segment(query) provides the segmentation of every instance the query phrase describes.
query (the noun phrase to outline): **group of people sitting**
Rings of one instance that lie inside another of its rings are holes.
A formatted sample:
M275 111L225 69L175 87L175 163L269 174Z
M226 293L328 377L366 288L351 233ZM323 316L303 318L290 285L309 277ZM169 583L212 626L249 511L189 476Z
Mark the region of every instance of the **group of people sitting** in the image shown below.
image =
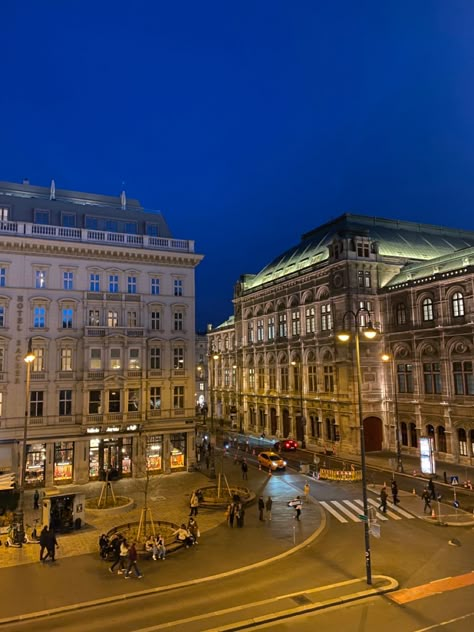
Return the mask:
M190 516L188 524L182 523L180 527L173 532L173 535L176 536L176 540L181 543L184 543L186 548L188 548L193 545L198 544L198 538L200 537L200 533L199 528L197 522L194 517Z
M145 550L147 553L151 553L153 561L160 559L164 560L166 557L166 550L164 538L161 534L156 535L150 535L147 539L145 543Z

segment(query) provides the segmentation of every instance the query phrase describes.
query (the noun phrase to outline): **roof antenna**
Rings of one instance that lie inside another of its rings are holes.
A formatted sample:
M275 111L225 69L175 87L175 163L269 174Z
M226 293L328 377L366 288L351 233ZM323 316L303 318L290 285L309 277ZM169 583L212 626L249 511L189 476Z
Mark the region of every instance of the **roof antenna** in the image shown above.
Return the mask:
M127 203L125 189L124 190L125 183L126 182L122 181L122 186L123 188L121 193L120 196L121 209L126 211Z
M50 189L50 200L55 200L56 198L56 191L55 180L53 179L51 180Z

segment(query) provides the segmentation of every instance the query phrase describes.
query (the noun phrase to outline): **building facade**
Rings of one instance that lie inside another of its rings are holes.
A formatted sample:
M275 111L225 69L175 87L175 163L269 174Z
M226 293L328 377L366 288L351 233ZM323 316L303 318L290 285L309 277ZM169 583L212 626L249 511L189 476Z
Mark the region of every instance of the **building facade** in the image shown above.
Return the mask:
M243 275L234 289L234 317L209 332L210 396L216 413L229 420L234 407L242 429L276 438L293 437L311 449L356 454L360 449L357 367L354 343L341 343L336 334L346 328L359 331L363 419L366 451L397 450L399 454L418 455L421 437L430 437L436 459L472 465L474 454L474 377L473 373L474 327L474 232L346 214L304 235L300 243L278 257L256 275ZM379 332L373 341L366 341L362 333L370 320Z
M143 476L146 469L154 473L183 470L194 462L195 268L203 257L195 253L193 241L173 238L162 214L144 210L137 200L127 200L125 193L115 197L55 189L54 180L49 188L33 186L26 181L22 184L0 182L0 471L20 471L23 432L27 432L26 486L81 482L102 478L107 470L121 476ZM30 342L35 359L28 367L23 360Z

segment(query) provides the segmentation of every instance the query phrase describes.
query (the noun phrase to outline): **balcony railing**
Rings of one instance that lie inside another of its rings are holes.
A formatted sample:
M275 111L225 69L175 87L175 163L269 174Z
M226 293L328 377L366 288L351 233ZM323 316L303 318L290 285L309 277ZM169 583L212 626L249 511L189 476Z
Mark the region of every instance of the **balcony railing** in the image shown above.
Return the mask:
M18 222L4 221L0 223L0 233L18 236L32 237L65 241L107 244L113 246L119 245L125 247L158 250L177 251L194 253L194 241L162 237L157 237L145 235L137 235L78 228L74 228Z

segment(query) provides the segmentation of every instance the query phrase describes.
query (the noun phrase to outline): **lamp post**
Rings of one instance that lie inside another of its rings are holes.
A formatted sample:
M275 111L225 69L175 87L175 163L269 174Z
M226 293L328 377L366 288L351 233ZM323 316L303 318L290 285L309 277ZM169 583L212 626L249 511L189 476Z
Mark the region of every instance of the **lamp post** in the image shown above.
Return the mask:
M296 361L292 361L291 363L294 368L294 375L296 375L296 370L298 377L300 412L300 420L302 435L302 440L301 445L302 449L306 449L305 434L305 420L303 406L303 363Z
M402 473L404 472L401 449L401 442L400 437L401 433L399 416L397 392L397 385L395 369L394 358L389 354L382 354L382 361L390 363L390 367L391 377L394 399L395 428L396 430L396 445L397 467L397 471Z
M359 425L362 480L363 510L365 515L364 526L365 557L366 569L366 581L368 585L372 585L371 559L370 542L369 519L367 488L367 477L366 464L365 443L362 405L362 381L360 357L360 331L361 329L359 317L362 312L367 313L370 320L370 313L364 308L360 308L355 312L350 310L345 313L343 319L343 326L347 316L352 316L354 321L355 329L354 341L355 341L356 364L358 399ZM377 331L373 327L369 319L368 325L362 329L364 336L369 339L373 339L377 335ZM347 330L343 330L336 336L343 342L348 342L351 338L351 333Z
M30 337L28 344L27 353L24 358L26 365L25 396L25 405L22 446L20 468L20 476L19 497L18 506L15 517L15 521L17 525L17 534L18 542L21 546L25 537L24 514L24 497L26 472L27 444L28 424L30 416L30 381L31 365L35 358L32 348L32 341Z

